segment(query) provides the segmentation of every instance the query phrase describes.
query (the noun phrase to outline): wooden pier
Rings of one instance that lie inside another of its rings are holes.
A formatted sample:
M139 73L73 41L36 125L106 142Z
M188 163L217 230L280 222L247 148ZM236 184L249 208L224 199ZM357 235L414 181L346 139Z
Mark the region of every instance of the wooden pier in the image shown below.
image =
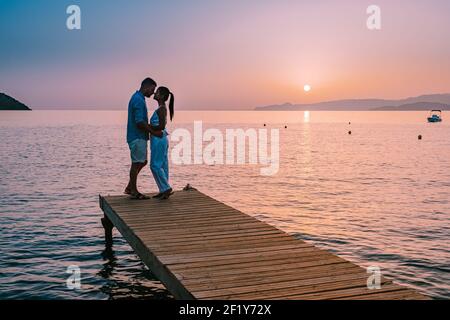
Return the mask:
M177 191L169 200L131 200L126 196L100 196L100 206L104 213L103 223L107 246L112 245L112 228L116 227L138 255L153 273L177 299L249 300L322 299L408 299L421 300L427 298L413 290L396 284L382 276L380 289L368 289L367 282L370 275L366 270L329 252L297 239L282 231L218 201L196 190Z

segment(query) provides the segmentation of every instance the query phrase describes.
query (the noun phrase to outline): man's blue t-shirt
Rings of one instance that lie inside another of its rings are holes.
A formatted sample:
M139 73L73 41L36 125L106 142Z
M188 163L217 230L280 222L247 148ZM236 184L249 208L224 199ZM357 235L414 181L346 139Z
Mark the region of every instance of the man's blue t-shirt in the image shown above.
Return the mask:
M140 91L136 91L131 98L128 107L128 111L127 134L127 142L129 143L137 139L149 140L148 133L138 128L137 124L142 122L148 124L148 112L144 95Z

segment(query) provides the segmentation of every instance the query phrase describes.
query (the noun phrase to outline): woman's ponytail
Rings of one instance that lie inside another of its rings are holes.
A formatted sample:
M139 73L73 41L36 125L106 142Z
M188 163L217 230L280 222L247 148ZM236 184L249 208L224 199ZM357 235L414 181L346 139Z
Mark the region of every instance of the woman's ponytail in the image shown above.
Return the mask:
M174 96L172 92L168 93L170 94L169 109L170 115L170 120L172 121L174 114Z

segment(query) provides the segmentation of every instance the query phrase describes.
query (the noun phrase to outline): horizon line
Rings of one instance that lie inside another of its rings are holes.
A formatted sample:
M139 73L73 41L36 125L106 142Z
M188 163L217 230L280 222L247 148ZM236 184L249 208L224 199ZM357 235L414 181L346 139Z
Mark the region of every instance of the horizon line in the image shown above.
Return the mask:
M179 110L190 111L212 110L213 111L241 110L256 110L254 109L270 106L290 104L293 105L301 105L305 106L318 104L325 103L352 100L382 100L397 101L404 100L412 98L416 98L424 96L435 95L450 95L450 92L442 92L438 93L427 93L416 95L411 95L401 98L390 98L370 97L362 98L360 97L336 99L322 100L314 102L309 103L295 102L288 102L250 106L246 107L242 106L229 108L230 107L194 108L179 109ZM48 110L116 110L127 110L127 107L117 107L119 106L111 107L89 106L60 106L56 107L48 106L33 106L29 105L28 107L33 109ZM10 96L4 92L0 92L4 94ZM11 97L15 99L15 97L9 96Z

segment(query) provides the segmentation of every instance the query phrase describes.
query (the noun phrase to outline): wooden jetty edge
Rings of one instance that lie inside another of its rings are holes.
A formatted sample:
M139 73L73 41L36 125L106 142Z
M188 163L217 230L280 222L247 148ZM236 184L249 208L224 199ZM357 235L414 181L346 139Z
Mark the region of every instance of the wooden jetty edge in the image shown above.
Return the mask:
M428 298L413 290L394 283L382 276L380 289L368 289L367 280L370 275L366 270L325 250L320 249L255 218L243 213L196 190L188 191L178 191L168 200L163 201L155 199L141 201L131 200L126 196L100 196L100 206L104 213L102 221L105 231L107 246L112 245L112 228L116 227L136 253L153 273L177 299L244 300L275 300L348 299L381 300L402 299L424 300Z

